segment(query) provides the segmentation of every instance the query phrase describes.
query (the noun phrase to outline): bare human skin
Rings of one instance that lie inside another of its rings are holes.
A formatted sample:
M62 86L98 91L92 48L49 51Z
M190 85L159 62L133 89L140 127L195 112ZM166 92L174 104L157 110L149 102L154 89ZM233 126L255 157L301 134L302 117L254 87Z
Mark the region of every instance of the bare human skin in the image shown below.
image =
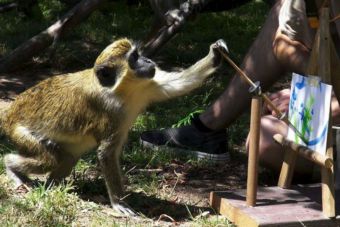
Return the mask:
M272 136L278 133L282 135L286 135L288 131L288 128L286 124L276 118L275 112L267 105L265 105L264 110L264 115L261 119L260 138L259 150L260 152L259 157L261 164L277 172L281 169L284 152L282 147L274 142ZM271 94L269 97L275 106L282 112L286 112L288 111L290 96L290 89L285 89L278 92ZM298 157L295 168L295 173L302 176L310 174L315 165L308 160L300 157ZM331 101L331 105L333 120L333 125L340 125L340 109L339 104L334 94ZM249 135L245 146L248 148L249 144Z
M265 23L257 38L251 46L242 63L241 68L253 81L261 81L261 89L266 90L274 83L289 71L293 71L301 73L305 72L310 53L309 49L300 42L291 40L286 36L282 34L278 31L278 14L283 1L278 1L271 10ZM216 101L204 112L200 116L201 121L209 128L215 130L225 128L235 121L242 112L250 106L250 102L251 96L248 92L249 86L239 75L234 75L226 89Z
M287 0L279 0L272 8L265 23L262 28L258 36L250 48L243 61L241 68L253 81L260 81L262 90L266 90L275 82L288 72L306 73L306 71L311 49L310 41L313 37L303 34L304 39L293 40L285 34L280 31L278 18L280 10L283 4ZM226 128L236 120L244 110L250 107L251 96L248 92L249 85L241 79L240 75L235 74L226 89L214 103L204 112L199 117L204 125L213 130L217 130ZM283 155L282 148L273 143L272 136L277 133L284 135L287 133L287 126L268 112L268 115L264 116L261 121L260 160L264 165L278 171L281 166ZM286 110L289 100L289 94L286 89L275 94L270 97L280 110ZM296 172L302 174L307 174L314 165L307 160L301 159L297 161L296 168ZM340 110L338 100L333 96L332 105L333 123L340 123ZM340 38L340 19L334 22L333 39L335 42L335 46L338 47ZM331 1L332 6L331 11L336 14L335 9L339 9L340 1ZM340 70L336 62L332 62L333 73L339 76ZM339 79L332 83L335 87L339 87ZM311 35L314 33L310 28L303 27L306 30L310 29L307 33ZM337 89L333 89L338 98Z

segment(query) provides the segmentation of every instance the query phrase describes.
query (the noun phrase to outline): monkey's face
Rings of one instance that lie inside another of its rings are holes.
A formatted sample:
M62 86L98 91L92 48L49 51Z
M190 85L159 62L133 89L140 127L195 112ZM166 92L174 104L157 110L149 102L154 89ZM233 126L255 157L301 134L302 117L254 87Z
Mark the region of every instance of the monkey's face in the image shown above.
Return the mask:
M134 73L136 77L141 78L153 78L155 74L155 70L156 64L151 60L139 54L137 49L132 49L127 55L127 59L129 67Z
M130 87L135 87L148 82L148 81L154 77L156 70L156 64L149 59L139 54L138 49L135 44L131 41L127 39L121 39L114 42L110 45L104 49L97 59L94 66L94 73L98 80L101 85L107 88L111 88L116 91L131 90Z
M150 79L154 77L156 69L156 64L151 60L145 57L140 55L136 49L133 49L124 56L109 59L109 60L101 64L94 66L94 71L97 78L102 86L108 87L112 87L116 85L120 81L124 78L129 80L135 78L141 80Z

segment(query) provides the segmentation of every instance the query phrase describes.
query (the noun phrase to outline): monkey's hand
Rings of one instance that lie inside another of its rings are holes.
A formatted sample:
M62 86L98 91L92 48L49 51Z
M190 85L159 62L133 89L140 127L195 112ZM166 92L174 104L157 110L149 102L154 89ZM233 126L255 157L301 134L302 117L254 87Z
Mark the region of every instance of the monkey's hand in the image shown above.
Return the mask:
M210 46L210 52L214 54L213 63L215 67L219 66L222 60L222 57L221 52L223 53L227 53L229 52L226 44L224 40L223 39L219 39L221 40L218 40Z
M220 51L221 51L226 54L230 53L229 52L226 42L222 39L220 39L216 41L213 45L215 45L215 48Z

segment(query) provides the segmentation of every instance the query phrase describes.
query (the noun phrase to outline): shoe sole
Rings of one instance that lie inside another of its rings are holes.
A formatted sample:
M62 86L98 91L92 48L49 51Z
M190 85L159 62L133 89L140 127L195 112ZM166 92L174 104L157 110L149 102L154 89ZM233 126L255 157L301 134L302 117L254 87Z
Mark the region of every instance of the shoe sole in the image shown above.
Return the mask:
M165 145L155 145L151 143L141 140L140 141L143 147L149 148L153 150L158 151L162 150L176 154L187 155L188 155L192 156L198 160L202 160L207 161L214 163L224 163L230 160L230 154L228 153L215 154L211 154L199 151L191 150L189 150L181 148L169 147Z

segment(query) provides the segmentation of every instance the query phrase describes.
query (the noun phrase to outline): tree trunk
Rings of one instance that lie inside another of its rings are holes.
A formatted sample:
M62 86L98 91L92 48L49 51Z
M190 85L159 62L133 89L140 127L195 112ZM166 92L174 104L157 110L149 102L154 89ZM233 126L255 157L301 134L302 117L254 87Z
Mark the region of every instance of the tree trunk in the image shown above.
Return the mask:
M213 12L217 12L229 10L240 6L246 3L250 2L250 0L227 0L229 1L223 0L199 0L201 7L200 12L198 12L192 9L186 12L182 12L183 18L175 23L169 26L160 24L155 24L152 29L150 33L144 46L143 54L149 57L153 55L182 28L189 17L195 12L195 13ZM186 2L190 2L189 0ZM186 3L181 3L184 4ZM183 7L178 7L181 8Z
M10 2L12 3L1 3L0 6L0 13L2 13L10 11L16 9L18 7L18 3L14 2Z
M190 5L188 10L182 10L181 15L181 19L170 25L165 25L159 29L158 33L144 44L143 51L143 55L150 57L154 55L156 52L158 50L168 41L183 27L185 23L191 15L192 15L199 12L194 12L198 9L193 9L195 8L191 6ZM212 1L213 0L200 0L201 9L203 9L206 5ZM181 4L180 9L184 9L187 7L182 7L182 5L190 3L189 1L188 1Z
M74 27L85 19L95 10L103 3L107 0L83 0L67 13L60 19L48 28L30 39L22 44L14 50L7 56L1 59L0 60L0 72L7 72L12 71L18 68L25 62L29 60L40 53L58 39L68 30Z

